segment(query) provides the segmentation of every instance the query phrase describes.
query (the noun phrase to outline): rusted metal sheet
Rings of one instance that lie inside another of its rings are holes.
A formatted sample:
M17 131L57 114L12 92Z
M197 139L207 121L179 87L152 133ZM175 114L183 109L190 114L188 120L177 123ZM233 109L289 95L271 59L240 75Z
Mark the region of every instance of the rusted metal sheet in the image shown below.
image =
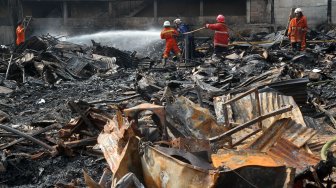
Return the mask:
M293 181L293 170L277 164L268 157L268 161L272 164L268 166L261 166L251 163L247 160L238 167L240 159L237 156L238 164L234 170L218 165L220 170L214 168L208 161L197 156L187 151L179 149L155 146L149 142L145 142L136 137L133 131L133 124L130 124L126 119L122 117L121 112L117 111L117 116L112 119L106 116L104 131L98 136L98 142L111 169L114 174L114 178L113 182L117 182L125 175L130 172L134 173L137 178L147 187L216 187L221 187L228 185L235 187L247 187L253 185L260 187L284 187L291 186ZM136 108L127 109L125 114L132 119L137 117L138 113L143 110L154 109L162 109L157 106L147 104ZM208 144L200 140L201 146L198 147L185 144L189 140L184 138L183 141L172 145L191 150L201 150L208 148ZM266 162L264 155L260 154L260 161ZM232 160L233 165L236 158L229 157L227 159ZM196 144L199 142L196 141L189 144ZM278 179L274 184L274 178ZM223 157L219 157L219 161Z
M247 122L237 126L224 133L214 137L209 138L210 142L215 142L219 141L224 138L232 135L250 127L254 124L268 118L278 115L282 114L291 110L292 108L292 106L286 106L284 107L279 109L274 111L275 112L271 112L258 117Z
M214 172L212 173L207 170L197 167L191 165L181 161L173 157L168 155L161 151L150 146L144 147L144 153L141 159L144 177L145 185L149 187L155 188L182 187L201 187L207 188L214 187L218 174Z
M296 123L293 121L291 121L283 136L281 137L289 141L295 145L296 146L300 148L304 146L317 132L317 131L311 128L305 127L303 125Z
M281 108L287 105L292 105L293 109L289 112L274 116L266 119L262 121L262 126L263 130L268 128L276 121L283 118L291 118L293 122L291 122L283 136L294 144L298 147L302 147L309 139L313 137L316 133L313 129L307 128L300 110L293 98L294 97L282 95L276 92L264 92L259 94L259 98L261 110L262 115L273 111ZM254 92L248 95L240 99L229 104L225 104L229 99L229 96L222 96L214 98L214 104L218 122L221 123L225 122L223 106L224 103L228 110L228 119L235 124L242 124L258 117L258 107ZM232 138L235 140L240 137L245 137L239 133ZM249 133L257 129L253 125L254 129L246 131L245 135L249 135Z
M296 168L296 172L297 174L305 170L307 167L317 165L320 160L319 158L314 155L307 152L297 147L293 144L285 139L281 138L267 151L267 154L271 156L275 159L287 166Z
M287 119L282 119L275 122L267 129L264 131L262 132L264 133L251 142L250 141L249 145L245 148L248 149L265 152L282 136L288 126L288 125L291 120L290 118L285 118Z
M144 154L141 158L145 182L145 186L156 188L175 187L191 187L195 188L206 187L226 187L224 186L234 187L292 187L293 183L295 170L279 165L268 167L252 165L254 166L244 166L232 170L226 169L225 171L209 170L209 171L183 162L155 148L149 146L144 148ZM274 181L275 178L278 181Z
M284 164L279 163L267 154L261 152L251 151L236 151L233 150L229 151L225 151L219 152L216 154L212 154L211 157L213 164L215 168L224 167L234 170L238 168L249 166L275 167L284 166Z
M214 117L213 117L208 109L200 107L201 106L194 104L192 101L182 96L177 98L173 104L167 105L166 109L167 113L170 118L166 120L171 124L172 125L177 125L180 127L174 127L185 135L189 137L193 137L203 139L218 135L219 134L225 132L224 127L218 126ZM175 122L169 122L170 120Z
M192 138L178 138L171 141L171 143L172 147L175 148L190 152L210 151L211 151L210 142L209 140L205 140Z
M319 156L322 148L328 141L332 140L335 136L334 134L318 134L312 138L307 144L307 145L311 151L315 154ZM336 146L335 144L330 148L330 152L331 151L335 153L336 149Z
M252 142L249 145L246 149L265 152L275 160L280 163L289 167L296 168L298 173L303 171L306 168L311 165L315 165L321 160L317 157L309 153L302 149L294 143L307 143L306 138L310 136L301 135L296 133L301 133L305 131L296 131L301 129L291 128L295 127L294 122L289 118L279 120L274 123L257 138ZM302 140L290 139L293 135L303 138ZM308 129L305 127L303 127L303 130Z
M300 148L310 140L316 133L316 131L310 128L304 127L300 124L296 124L291 118L285 118L279 120L275 122L267 129L257 138L254 141L250 142L248 147L247 148L260 151L266 151L275 143L276 143L279 138L283 138L287 140L293 144L297 147Z
M139 150L138 152L139 140L135 136L133 132L130 128L130 124L127 120L122 117L121 112L117 111L117 116L113 119L108 119L103 131L98 137L98 143L100 147L104 154L104 156L110 167L116 181L122 178L126 173L130 172L134 173L138 178L142 180L142 173L141 168Z
M146 187L160 188L163 187L205 187L222 187L225 185L229 185L233 187L248 187L252 185L259 187L288 187L292 186L294 177L293 174L294 170L280 165L268 158L270 164L266 166L265 155L260 154L248 159L243 164L240 160L245 155L241 155L241 158L226 158L232 161L232 165L236 162L242 164L234 169L227 169L224 171L212 170L208 170L186 163L185 159L181 160L181 156L179 157L174 153L167 154L158 148L153 147L146 143L139 144L139 138L132 137L125 146L119 148L120 151L114 149L116 142L112 139L111 134L103 133L99 136L98 140L111 169L115 172L114 178L119 179L129 172L133 172ZM255 164L249 165L248 160L257 158L258 156L260 160L260 166ZM112 166L116 163L110 161L117 159L118 166ZM141 161L141 165L139 167L139 161ZM272 181L277 178L276 182ZM141 159L137 158L141 156Z
M261 103L262 113L265 113L279 108L282 106L291 104L293 107L292 111L281 115L282 116L277 116L263 121L262 123L264 127L268 127L274 122L279 119L283 118L287 118L289 117L298 124L300 124L306 127L302 114L298 106L294 100L292 96L288 96L282 95L276 92L265 92L259 94L260 101Z
M259 93L259 97L261 108L262 115L263 114L279 109L284 106L288 105L292 105L293 107L292 111L278 116L272 117L267 119L262 122L263 127L269 127L274 121L278 119L290 117L299 124L305 125L301 112L294 100L293 97L289 96L282 95L276 92L265 92L263 93ZM229 115L229 119L231 119L236 123L240 124L248 121L257 117L258 116L257 111L257 106L255 97L254 93L249 95L237 101L228 105ZM214 104L217 117L219 122L223 121L222 113L223 115L223 105L230 97L226 96L214 97Z

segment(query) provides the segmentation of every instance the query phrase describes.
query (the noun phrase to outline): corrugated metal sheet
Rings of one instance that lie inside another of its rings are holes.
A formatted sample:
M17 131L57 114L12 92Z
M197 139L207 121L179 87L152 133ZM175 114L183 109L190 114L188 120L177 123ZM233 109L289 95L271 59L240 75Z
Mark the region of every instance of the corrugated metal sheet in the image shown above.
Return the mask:
M296 146L300 148L310 140L317 132L317 131L311 128L305 127L303 125L295 123L294 121L290 121L289 125L284 133L285 134L281 137L289 141L295 145Z
M292 111L287 113L283 113L283 114L266 119L262 123L264 128L268 127L274 122L279 119L283 118L287 118L289 117L293 119L296 123L301 125L306 126L303 117L299 108L295 102L293 98L294 97L282 95L276 92L265 92L263 93L259 93L259 97L261 109L261 114L265 114L279 109L284 106L288 105L292 105L293 107ZM228 109L229 119L235 123L241 124L258 117L257 110L257 104L255 97L255 93L248 95L239 100L234 102L229 105L227 105ZM214 105L218 123L224 123L225 120L223 116L224 112L223 111L223 103L227 101L233 97L224 96L214 97Z
M256 139L249 143L249 144L246 148L248 149L265 152L282 136L288 126L288 125L291 120L288 118L284 119L282 119L275 122L258 137Z
M296 172L297 174L305 170L307 167L315 165L320 161L320 159L314 155L309 153L304 150L301 150L289 141L285 140L287 139L280 138L267 152L267 154L278 160L288 167L294 167L296 168Z
M252 142L251 142L247 148L260 151L265 151L269 150L270 147L276 143L279 138L281 138L285 139L290 142L297 147L300 148L310 140L316 133L316 131L310 128L305 127L299 124L297 124L290 118L285 118L279 120L275 122L267 129L257 138Z
M297 169L297 173L302 172L306 168L311 165L315 165L321 160L315 156L300 148L302 144L307 142L312 135L313 131L306 131L310 129L295 124L290 118L289 118L279 120L274 123L257 138L245 149L249 149L266 153L270 156L277 161L277 164L282 164L287 166L292 167Z
M298 103L301 104L305 104L307 100L307 93L306 88L307 90L307 84L309 81L309 79L307 78L302 78L298 79L294 79L277 82L272 83L266 86L275 89L280 92L284 94L284 95L293 96L294 100Z
M193 158L190 153L172 148L153 147L152 143L140 141L140 138L136 138L127 120L122 117L119 111L116 117L112 119L108 117L103 116L105 124L104 131L98 136L98 142L110 167L114 174L114 181L118 181L121 177L129 172L133 173L138 177L141 182L144 182L146 187L154 187L152 188L167 187L223 187L227 185L234 187L249 187L253 184L253 187L291 187L293 184L293 169L280 165L270 165L266 167L261 165L248 165L248 161L244 164L236 166L235 170L229 169L224 169L218 170L212 167L210 163L199 158ZM126 110L129 117L135 118L136 114L145 107L154 108L148 104L143 104L143 108L137 107ZM232 164L234 164L234 158L232 158ZM259 160L260 163L265 161ZM277 161L269 161L272 163ZM277 179L276 183L273 179Z
M292 111L271 117L266 119L262 121L262 126L264 130L268 128L275 122L280 119L285 118L291 118L292 120L289 125L283 137L287 139L291 142L298 147L302 147L306 142L316 134L316 131L310 128L307 128L301 112L293 97L279 94L278 92L264 92L259 94L259 98L260 104L261 114L265 114L279 109L284 106L288 105L292 105L293 107ZM235 123L233 124L239 125L258 117L257 101L255 98L255 93L252 93L226 106L228 110L229 121ZM224 96L216 97L214 99L214 105L218 124L223 124L225 121L223 108L223 104L231 98L234 98L225 94ZM251 129L247 129L235 134L232 139L237 140L254 131ZM250 127L256 127L255 125Z

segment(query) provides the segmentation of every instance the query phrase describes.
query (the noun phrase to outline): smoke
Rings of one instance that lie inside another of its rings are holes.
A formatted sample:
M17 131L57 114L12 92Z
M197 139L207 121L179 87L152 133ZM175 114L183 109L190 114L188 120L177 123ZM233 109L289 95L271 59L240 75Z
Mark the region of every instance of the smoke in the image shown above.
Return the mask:
M91 39L103 45L114 47L120 49L120 50L135 51L143 53L151 49L152 46L156 46L159 43L163 43L160 38L160 30L150 29L152 30L117 30L101 32L90 34L86 34L77 36L73 36L65 39L67 41L78 44L83 44L90 45L92 44Z

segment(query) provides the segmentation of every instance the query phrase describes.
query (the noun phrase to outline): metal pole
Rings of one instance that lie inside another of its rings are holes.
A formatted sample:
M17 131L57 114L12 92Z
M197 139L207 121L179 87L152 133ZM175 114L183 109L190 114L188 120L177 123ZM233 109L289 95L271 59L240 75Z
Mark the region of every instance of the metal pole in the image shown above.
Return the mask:
M13 56L13 54L11 51L11 55L8 66L6 71L5 80L7 80L10 68Z
M113 8L112 2L110 1L109 0L108 5L109 9L108 7L109 16L112 16Z
M272 0L271 3L271 24L275 24L275 13L274 4L274 0Z
M328 24L331 24L332 22L332 0L328 0L328 4L327 15L327 20Z
M48 150L52 152L55 151L55 148L35 138L31 136L21 132L17 130L10 127L4 125L0 125L0 128L18 135L39 145Z
M159 10L157 8L158 4L157 0L154 0L154 20L157 24L158 20L158 14L157 10Z
M37 132L33 132L31 135L31 136L35 136L40 134L46 132L55 128L57 128L61 127L61 125L57 123L51 125L36 131ZM4 146L0 147L1 150L2 148L2 150L12 146L25 140L27 139L25 138L20 138L20 139L13 141Z
M200 0L200 17L203 17L204 15L204 1L202 0Z
M63 3L63 21L65 26L67 24L68 14L68 8L67 3L65 0Z

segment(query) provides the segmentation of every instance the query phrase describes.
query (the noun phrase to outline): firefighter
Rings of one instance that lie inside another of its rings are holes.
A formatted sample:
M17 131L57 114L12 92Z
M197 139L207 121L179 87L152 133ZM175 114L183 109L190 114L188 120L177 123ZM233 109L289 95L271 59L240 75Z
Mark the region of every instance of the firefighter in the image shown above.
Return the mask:
M293 50L296 51L302 50L303 52L306 48L306 36L308 28L307 24L307 20L306 16L303 15L301 8L298 8L294 10L295 16L293 19L291 19L288 31L288 35L290 39L291 45Z
M169 21L165 21L163 25L164 29L162 30L160 35L161 37L161 39L165 39L166 40L166 44L163 56L163 61L162 59L164 66L166 63L166 61L172 49L178 58L181 58L181 52L177 45L176 36L178 35L178 31L172 27L171 26Z
M227 51L228 44L229 40L229 36L228 29L225 23L225 17L222 15L218 15L216 21L218 22L214 24L206 24L206 28L210 29L215 31L214 40L214 52L216 56L220 56L220 54Z
M18 23L18 25L16 29L16 45L18 46L25 41L25 30L21 20Z
M186 34L183 36L184 42L184 47L185 59L188 60L192 59L194 50L194 39L193 34ZM180 35L184 35L182 34L189 32L189 26L181 21L182 20L178 18L174 20L175 26L176 24L177 31L178 31Z

